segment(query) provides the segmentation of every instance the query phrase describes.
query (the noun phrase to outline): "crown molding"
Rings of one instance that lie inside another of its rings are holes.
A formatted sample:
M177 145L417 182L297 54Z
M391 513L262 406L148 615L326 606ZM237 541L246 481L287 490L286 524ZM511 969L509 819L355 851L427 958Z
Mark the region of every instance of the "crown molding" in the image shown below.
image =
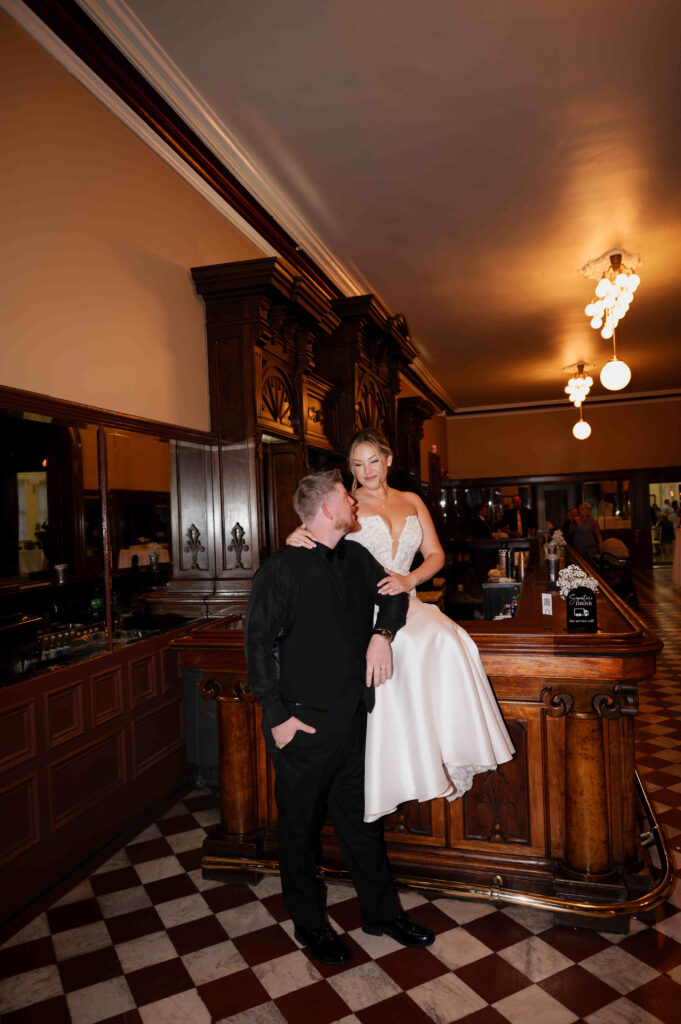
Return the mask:
M344 295L363 294L371 290L369 283L352 274L339 258L332 252L277 183L249 153L231 130L203 98L167 53L123 0L77 0L78 4L216 156L225 164L244 187L282 226L301 249L316 262Z
M267 256L278 256L277 250L198 174L175 150L165 143L155 130L133 111L127 103L107 85L38 17L20 0L0 0L0 7L82 85L127 127L159 156L223 216Z
M459 407L448 418L456 419L486 416L517 415L530 414L545 411L573 411L572 405L565 399L560 400L528 402L481 406ZM673 401L681 400L681 391L675 390L633 393L628 395L614 394L588 398L583 407L606 406L613 403L620 405Z
M319 284L332 297L364 295L373 289L360 275L354 274L330 251L273 180L255 162L123 1L111 0L0 0L0 6L82 85L268 257L283 257ZM450 396L418 357L409 366L409 377L426 391L439 407L450 414L455 406Z

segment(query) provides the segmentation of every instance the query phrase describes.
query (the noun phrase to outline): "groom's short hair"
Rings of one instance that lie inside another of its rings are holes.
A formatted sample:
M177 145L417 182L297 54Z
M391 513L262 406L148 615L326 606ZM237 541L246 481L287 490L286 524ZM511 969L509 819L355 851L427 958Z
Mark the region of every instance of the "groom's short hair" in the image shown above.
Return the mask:
M293 507L300 519L304 523L313 518L317 513L325 500L339 483L343 482L339 469L311 473L302 478L299 482L293 496Z

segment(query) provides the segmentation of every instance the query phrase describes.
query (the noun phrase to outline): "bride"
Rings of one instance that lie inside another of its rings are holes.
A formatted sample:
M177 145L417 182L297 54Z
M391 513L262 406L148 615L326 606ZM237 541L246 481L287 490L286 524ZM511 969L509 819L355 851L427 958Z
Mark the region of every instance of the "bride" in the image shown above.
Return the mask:
M389 487L386 475L394 457L385 438L377 430L360 430L350 443L348 463L353 476L352 490L358 504L358 530L346 535L346 540L362 543L385 569L386 575L378 585L382 594L410 594L407 624L397 633L393 645L393 677L375 691L375 709L368 719L365 780L365 820L370 822L394 811L400 803L410 800L427 801L437 797L458 798L471 788L476 773L487 771L512 758L514 750L473 640L434 605L422 603L413 589L433 577L444 565L444 554L427 508L418 495ZM287 545L313 547L315 542L303 524L289 535ZM423 563L410 573L410 568L417 550L423 557Z

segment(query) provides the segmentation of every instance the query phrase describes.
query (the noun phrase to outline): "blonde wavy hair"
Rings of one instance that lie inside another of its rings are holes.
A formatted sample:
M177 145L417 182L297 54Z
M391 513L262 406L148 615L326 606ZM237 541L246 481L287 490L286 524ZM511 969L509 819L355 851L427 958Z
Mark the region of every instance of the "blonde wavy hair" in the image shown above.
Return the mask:
M348 468L352 476L352 482L351 491L354 492L358 488L358 483L352 466L353 454L356 448L361 444L368 444L373 447L377 454L387 460L393 453L387 440L383 434L374 428L364 428L357 432L350 441L347 458L348 462Z

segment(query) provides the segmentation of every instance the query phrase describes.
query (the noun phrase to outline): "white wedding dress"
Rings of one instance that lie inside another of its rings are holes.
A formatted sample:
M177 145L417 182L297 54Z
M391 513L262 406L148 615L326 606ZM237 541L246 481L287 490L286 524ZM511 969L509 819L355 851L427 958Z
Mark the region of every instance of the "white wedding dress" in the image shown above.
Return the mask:
M437 797L458 798L471 788L476 773L486 771L511 759L515 751L483 668L476 645L466 632L433 605L422 602L411 592L406 624L397 634L393 643L393 676L376 690L376 705L368 720L365 781L365 820L370 822L394 811L400 803L410 800L426 801ZM414 555L422 543L422 531L417 515L408 515L395 550L386 521L379 515L359 517L360 530L345 537L360 543L385 567L403 575L409 572Z

